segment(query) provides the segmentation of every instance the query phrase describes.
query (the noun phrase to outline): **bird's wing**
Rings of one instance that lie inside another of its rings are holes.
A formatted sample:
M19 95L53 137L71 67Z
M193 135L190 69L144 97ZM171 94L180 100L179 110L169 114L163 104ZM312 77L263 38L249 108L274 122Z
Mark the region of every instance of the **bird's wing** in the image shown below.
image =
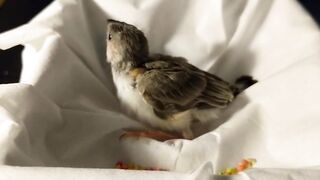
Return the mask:
M146 102L151 105L158 116L162 117L184 111L193 108L221 108L226 106L233 98L233 94L231 88L228 83L211 74L205 72L189 64L181 58L177 58L166 56L162 56L145 64L146 72L141 76L137 82L137 87Z

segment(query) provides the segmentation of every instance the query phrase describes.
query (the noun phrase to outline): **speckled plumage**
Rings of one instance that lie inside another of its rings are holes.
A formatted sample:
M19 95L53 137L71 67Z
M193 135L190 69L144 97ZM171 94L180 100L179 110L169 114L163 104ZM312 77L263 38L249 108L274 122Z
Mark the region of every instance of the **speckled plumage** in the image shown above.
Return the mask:
M154 128L167 131L172 131L180 133L186 138L193 138L193 133L191 130L191 123L195 120L203 122L217 119L217 112L221 109L225 108L234 98L234 87L216 76L201 70L187 62L184 58L158 54L150 56L148 50L148 43L143 33L134 26L121 22L109 20L107 27L107 60L111 63L114 82L117 89L117 94L124 108L138 120Z

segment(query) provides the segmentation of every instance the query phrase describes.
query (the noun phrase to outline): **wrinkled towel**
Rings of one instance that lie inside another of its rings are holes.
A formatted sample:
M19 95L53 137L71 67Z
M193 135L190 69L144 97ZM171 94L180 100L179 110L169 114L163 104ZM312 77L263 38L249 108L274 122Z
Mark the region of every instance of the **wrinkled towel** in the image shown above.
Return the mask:
M23 67L20 82L16 84L0 85L0 179L78 179L221 179L216 174L223 169L233 165L243 158L250 157L258 160L254 168L226 179L246 180L263 179L283 180L318 179L320 175L320 82L320 36L318 27L304 9L294 0L164 0L129 0L125 1L107 0L56 0L29 23L0 35L0 48L5 49L22 43L25 47L22 55ZM204 70L211 72L231 82L241 75L247 74L257 78L259 82L241 93L236 99L222 114L221 119L222 125L216 127L213 123L207 126L207 131L194 140L174 140L162 142L142 138L119 141L119 137L122 128L143 126L122 112L116 97L109 66L105 59L105 38L106 23L109 18L127 22L136 26L144 32L149 40L151 53L163 53L187 58L189 62ZM147 166L158 167L171 170L164 172L114 170L114 164L119 160Z

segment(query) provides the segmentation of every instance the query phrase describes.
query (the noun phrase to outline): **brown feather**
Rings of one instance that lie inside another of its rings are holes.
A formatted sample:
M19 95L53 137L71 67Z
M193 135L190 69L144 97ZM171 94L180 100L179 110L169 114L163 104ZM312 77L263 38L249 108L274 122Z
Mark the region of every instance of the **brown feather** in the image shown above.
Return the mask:
M192 65L187 63L185 59L176 57L157 55L151 58L152 61L144 64L146 72L140 76L137 82L137 88L143 96L145 101L153 107L155 112L161 119L193 108L222 108L227 106L233 99L233 94L231 86L226 82L215 76L199 69Z

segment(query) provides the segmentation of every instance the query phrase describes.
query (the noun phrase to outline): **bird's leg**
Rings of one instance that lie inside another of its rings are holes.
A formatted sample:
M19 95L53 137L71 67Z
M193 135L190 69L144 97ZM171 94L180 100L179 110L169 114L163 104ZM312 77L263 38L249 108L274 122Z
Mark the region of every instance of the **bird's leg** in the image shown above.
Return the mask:
M177 139L181 138L181 136L174 134L163 131L157 130L146 130L128 129L124 129L125 132L120 136L120 139L131 137L137 137L135 138L143 137L152 139L160 141L164 141L173 139Z
M194 138L194 135L190 127L187 128L182 131L182 134L183 138L191 140Z

